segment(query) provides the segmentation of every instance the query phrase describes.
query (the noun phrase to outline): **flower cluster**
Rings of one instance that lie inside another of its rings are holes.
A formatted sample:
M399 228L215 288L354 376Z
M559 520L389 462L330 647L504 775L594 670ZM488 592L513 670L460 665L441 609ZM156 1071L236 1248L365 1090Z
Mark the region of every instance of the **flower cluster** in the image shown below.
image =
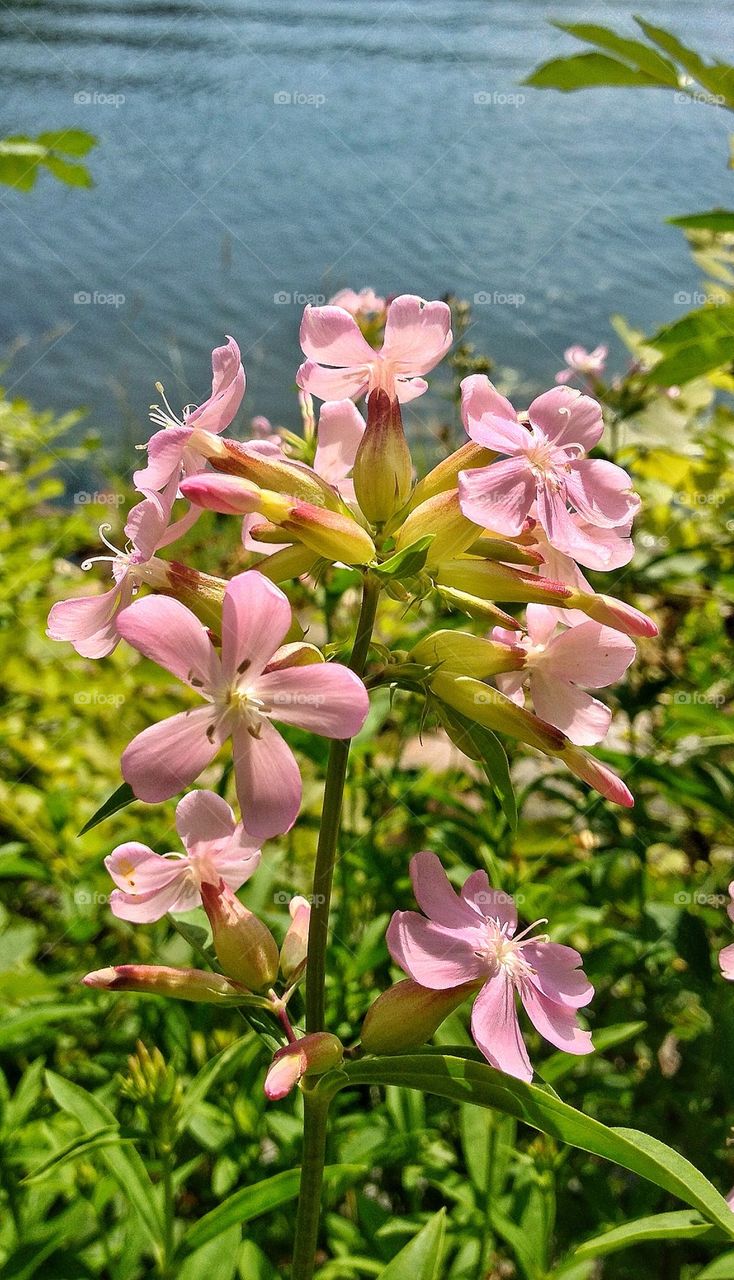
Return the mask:
M270 1011L286 1039L267 1078L268 1095L279 1098L302 1076L328 1070L341 1060L342 1046L324 1031L297 1036L285 1009L305 969L308 904L300 900L280 950L267 926L244 908L235 893L257 869L262 843L291 829L300 811L302 786L297 758L276 725L292 726L333 740L350 740L366 722L370 688L383 684L418 699L455 740L474 723L533 747L618 804L633 803L625 783L584 748L601 741L610 726L611 709L588 693L618 681L635 656L634 638L655 635L655 623L628 604L593 590L582 569L613 570L630 562L631 525L640 503L624 470L595 454L603 434L602 407L588 395L559 384L518 413L485 376L469 376L461 385L461 417L467 441L418 479L403 427L401 406L425 394L428 376L452 347L451 314L446 303L405 295L390 300L345 290L324 307L306 307L299 336L305 359L297 373L303 429L300 434L255 418L249 440L226 435L244 398L246 379L235 339L213 351L211 395L176 415L160 389L164 407L154 406L146 464L133 475L141 498L126 519L124 551L107 542L113 583L106 592L55 604L47 632L89 658L104 658L121 639L177 678L189 692L180 712L139 732L122 755L122 775L138 799L154 805L172 800L209 770L222 748L230 753L239 820L225 800L207 789L190 792L177 804L176 825L186 852L161 855L137 842L120 845L106 861L113 880L112 911L125 920L143 922L202 905L209 917L221 973L127 965L87 976L90 985L256 1005ZM576 1026L575 1011L592 997L574 951L518 930L514 907L477 872L457 897L434 856L419 853L412 864L416 896L427 917L397 912L387 936L391 955L410 977L379 1000L364 1029L364 1047L390 1042L389 1018L429 1035L439 1013L474 992L473 1034L491 1064L527 1079L531 1071L515 1015L515 991L541 1034L573 1054L590 1051L589 1035ZM309 641L288 599L288 584L319 582L335 564L356 570L374 601L381 591L418 609L423 622L410 654L379 648L380 664L369 665L369 634L358 627L350 666ZM227 581L159 554L189 532L204 510L241 518L245 568ZM598 350L584 372L599 371Z

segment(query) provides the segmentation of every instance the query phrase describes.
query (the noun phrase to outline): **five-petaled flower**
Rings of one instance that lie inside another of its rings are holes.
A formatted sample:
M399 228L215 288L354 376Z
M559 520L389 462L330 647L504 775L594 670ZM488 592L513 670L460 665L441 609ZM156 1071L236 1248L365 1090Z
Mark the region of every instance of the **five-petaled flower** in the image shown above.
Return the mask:
M368 694L361 680L349 669L336 663L325 663L318 649L303 645L281 647L291 624L291 607L284 593L256 570L235 576L227 586L223 603L221 656L196 616L177 600L151 595L130 605L118 618L118 630L129 643L200 693L206 705L177 714L142 731L123 752L121 772L139 799L156 804L167 799L195 780L230 736L233 742L236 790L246 829L261 840L290 830L299 812L302 788L299 768L292 751L272 724L273 719L332 738L350 738L362 727L368 711Z
M560 611L541 605L527 606L525 635L499 627L493 629L491 639L525 651L525 666L518 671L498 674L495 678L499 689L519 705L524 705L524 685L529 687L536 715L563 731L576 745L588 745L600 742L607 733L611 720L611 709L584 691L585 688L603 688L619 680L634 659L637 650L633 640L621 632L587 619L580 624L557 632L556 619Z
M596 401L570 388L559 386L533 400L527 412L528 425L521 421L510 402L502 396L484 375L473 375L462 382L462 418L468 435L477 443L504 456L486 466L459 473L460 505L466 517L480 526L506 536L519 536L532 509L552 545L574 559L582 558L587 545L582 530L572 518L569 504L584 522L612 530L624 525L639 510L640 502L625 471L611 462L586 456L604 434L601 408Z
M569 382L573 377L579 375L593 379L598 379L605 369L608 347L602 344L590 351L579 344L573 344L564 351L564 360L566 364L566 368L557 373L555 379L556 383L561 384Z
M452 340L450 308L441 301L427 302L415 295L401 295L393 300L388 307L383 344L379 352L372 348L361 332L353 315L340 306L306 307L300 330L301 347L307 358L298 371L297 382L303 390L325 401L354 399L379 389L403 403L422 395L428 388L422 375L435 367L449 350Z
M546 935L530 936L531 926L518 934L516 909L511 897L490 887L486 871L474 871L457 895L435 853L423 852L414 855L410 868L415 897L424 913L396 911L388 928L387 939L392 960L423 988L445 991L474 981L478 989L472 1010L471 1027L474 1040L490 1064L525 1081L532 1079L532 1069L520 1030L515 1000L517 993L533 1025L547 1041L568 1053L582 1055L593 1051L590 1033L577 1026L577 1010L590 1002L594 990L581 968L582 958L574 948L551 942Z
M176 806L176 827L186 854L174 852L160 855L138 842L127 842L115 848L105 860L105 865L116 886L110 897L110 907L117 917L135 922L153 922L169 912L187 912L202 904L201 885L206 883L218 886L222 879L234 891L252 876L259 864L260 854L257 843L236 820L233 811L223 798L208 790L197 790L186 795Z

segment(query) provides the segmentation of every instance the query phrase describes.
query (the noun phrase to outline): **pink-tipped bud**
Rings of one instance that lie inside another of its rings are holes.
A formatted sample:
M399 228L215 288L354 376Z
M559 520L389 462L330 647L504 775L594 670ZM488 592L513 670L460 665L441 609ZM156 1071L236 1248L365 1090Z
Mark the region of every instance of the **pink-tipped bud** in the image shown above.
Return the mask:
M103 969L89 973L82 980L84 985L111 991L126 991L168 996L193 1002L240 1004L247 1004L250 992L223 975L196 969L183 969L154 965L122 965Z
M214 948L224 972L253 991L259 991L272 985L278 970L279 953L276 942L267 926L243 905L224 881L220 880L218 886L204 882L201 886L202 901L212 929Z
M431 690L440 700L472 721L492 730L511 736L548 754L559 754L569 742L563 733L512 701L493 687L466 676L459 676L439 670L431 679Z
M436 567L442 560L451 559L457 556L476 540L481 529L464 515L459 504L458 490L454 489L437 494L413 509L395 535L396 551L401 551L428 534L433 534L433 540L428 548L426 566L430 570Z
M410 505L412 509L438 494L457 487L458 476L461 471L488 465L496 458L497 454L471 441L463 445L453 453L439 462L417 485L411 496Z
M411 492L413 471L411 456L404 433L400 408L397 398L381 388L376 388L370 393L367 403L367 425L357 451L353 472L355 493L361 510L371 523L384 524L405 504Z
M218 634L221 626L222 607L227 580L207 574L175 561L165 561L154 558L142 569L142 580L156 592L167 595L182 602L208 627Z
M306 964L311 905L305 897L294 896L289 903L291 923L285 936L280 954L280 972L286 984L290 984L294 980L301 976Z
M336 1036L326 1032L309 1034L277 1051L267 1073L264 1085L264 1091L269 1100L277 1101L285 1097L303 1077L323 1074L339 1066L343 1059L343 1046Z
M634 805L634 798L624 782L610 769L587 752L578 747L569 744L559 755L571 772L606 798L619 805L629 808Z
M465 556L442 562L437 573L438 585L449 587L481 599L504 602L538 603L556 606L570 605L574 594L571 588L560 582L542 577L532 572L469 556ZM578 604L573 607L583 608Z
M304 502L298 501L291 504L288 511L276 521L286 532L322 557L332 561L338 561L351 565L364 565L372 563L375 557L375 546L368 532L350 516Z
M440 630L426 637L415 646L410 655L411 660L428 666L439 665L443 671L460 675L473 676L480 681L499 673L523 669L526 663L526 652L519 648L475 636L470 633L456 630Z
M180 488L182 496L197 506L223 514L234 515L261 514L263 494L259 487L247 480L237 476L208 472L202 472L182 480Z
M581 610L589 617L600 624L608 626L630 636L650 638L659 635L658 627L652 619L629 604L606 595L577 591L565 602L567 607Z
M283 494L336 510L342 510L342 503L336 491L309 466L304 463L289 459L275 453L264 453L256 446L227 439L222 439L225 455L212 459L212 465L219 471L242 477L260 488Z
M367 1054L393 1054L412 1050L426 1043L444 1020L478 989L481 983L471 982L452 988L441 990L430 990L422 987L411 978L398 983L381 994L369 1009L362 1028L361 1043Z

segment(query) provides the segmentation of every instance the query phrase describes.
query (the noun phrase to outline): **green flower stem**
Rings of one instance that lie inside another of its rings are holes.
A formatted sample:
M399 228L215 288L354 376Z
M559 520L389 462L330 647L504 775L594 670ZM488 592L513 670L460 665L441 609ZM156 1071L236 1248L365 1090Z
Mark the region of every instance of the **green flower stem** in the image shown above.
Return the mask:
M325 1029L325 978L331 893L341 822L350 740L336 740L331 743L325 784L321 823L314 868L306 979L306 1030L310 1033ZM311 1280L313 1275L320 1217L321 1194L326 1144L328 1102L314 1090L304 1089L304 1134L301 1179L291 1280ZM349 666L360 677L364 672L375 620L380 591L379 580L367 573L364 582L361 608Z

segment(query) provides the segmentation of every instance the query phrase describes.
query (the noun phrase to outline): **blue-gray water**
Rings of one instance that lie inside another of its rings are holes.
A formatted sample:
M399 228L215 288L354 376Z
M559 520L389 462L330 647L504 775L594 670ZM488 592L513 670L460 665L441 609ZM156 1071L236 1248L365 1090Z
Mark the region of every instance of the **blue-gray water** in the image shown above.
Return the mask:
M8 362L3 379L14 393L59 410L82 404L110 442L144 438L147 407L161 378L174 404L204 397L210 349L231 332L245 353L249 411L293 422L293 375L300 358L297 337L302 295L328 295L345 284L393 293L489 295L477 308L473 339L501 364L519 369L533 389L552 382L565 346L576 339L588 346L610 339L608 316L617 311L646 329L682 313L676 293L697 290L698 276L679 233L663 217L727 203L726 113L658 91L598 91L567 95L523 89L519 83L539 61L579 47L547 23L550 16L633 27L624 6L567 0L551 10L532 0L315 0L241 1L37 0L0 8L5 86L3 131L31 133L73 124L97 134L101 145L88 158L97 184L92 191L70 190L44 176L28 196L1 187L3 286L0 296L0 353ZM652 0L642 12L710 55L727 55L721 5ZM520 293L521 306L501 301Z

